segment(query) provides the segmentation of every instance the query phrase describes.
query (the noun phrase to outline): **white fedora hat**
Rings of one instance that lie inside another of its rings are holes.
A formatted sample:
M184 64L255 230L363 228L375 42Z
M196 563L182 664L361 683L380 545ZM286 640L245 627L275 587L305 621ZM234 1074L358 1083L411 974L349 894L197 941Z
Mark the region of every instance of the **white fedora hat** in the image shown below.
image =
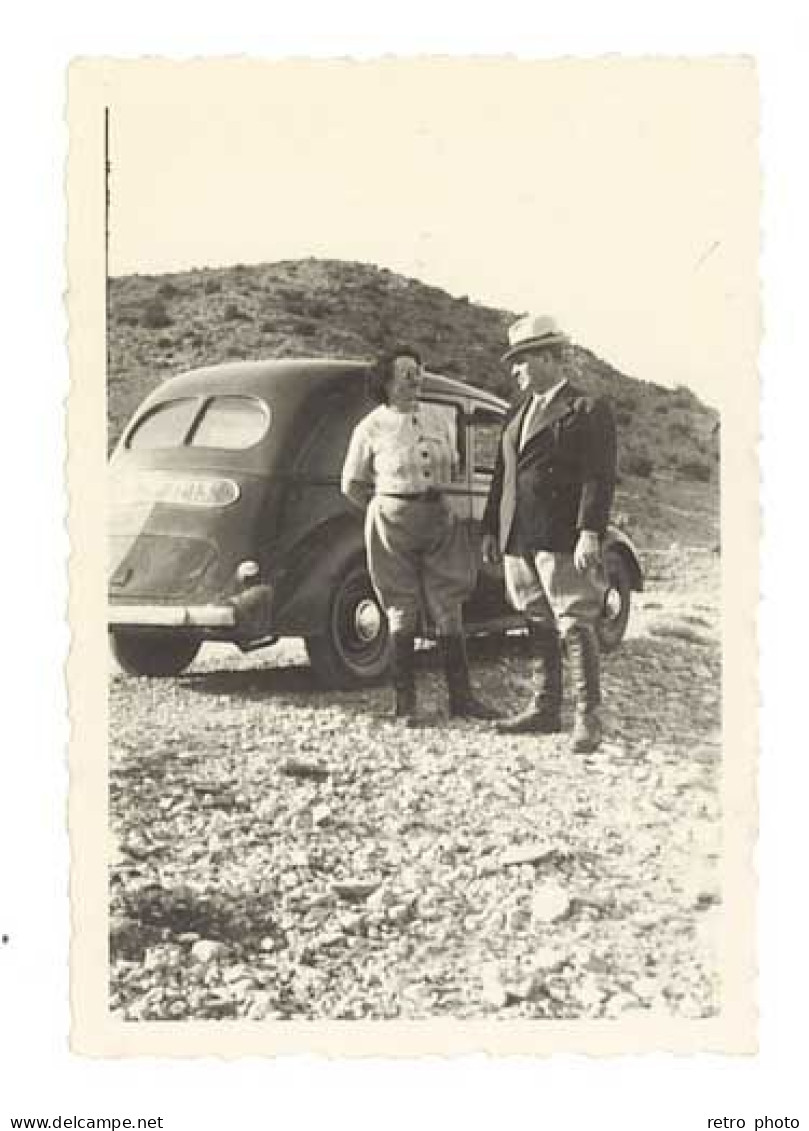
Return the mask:
M508 329L509 348L502 357L502 361L506 362L523 353L537 351L547 346L569 342L568 337L561 331L556 322L551 316L527 314L516 321Z

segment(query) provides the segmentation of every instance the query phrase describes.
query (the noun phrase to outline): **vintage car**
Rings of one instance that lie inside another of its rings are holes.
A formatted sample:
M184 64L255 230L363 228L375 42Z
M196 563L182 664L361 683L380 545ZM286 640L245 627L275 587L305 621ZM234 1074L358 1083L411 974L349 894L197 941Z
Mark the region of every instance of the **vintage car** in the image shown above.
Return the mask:
M374 406L368 394L369 363L331 360L275 360L224 364L194 370L165 381L142 403L125 429L110 462L109 569L109 630L113 652L120 666L129 674L155 676L177 675L191 663L204 641L230 642L245 652L271 645L282 637L303 637L314 672L326 684L345 687L375 681L387 671L390 651L386 621L374 594L366 567L362 516L340 495L340 473L352 428ZM422 396L447 412L457 433L462 468L448 493L449 504L469 527L480 559L479 528L506 403L491 393L445 376L427 374ZM604 566L609 584L600 631L604 649L616 648L625 633L632 591L642 588L642 576L635 550L626 535L611 527L604 544ZM468 633L499 632L525 624L505 603L501 567L481 565L477 588L464 610Z

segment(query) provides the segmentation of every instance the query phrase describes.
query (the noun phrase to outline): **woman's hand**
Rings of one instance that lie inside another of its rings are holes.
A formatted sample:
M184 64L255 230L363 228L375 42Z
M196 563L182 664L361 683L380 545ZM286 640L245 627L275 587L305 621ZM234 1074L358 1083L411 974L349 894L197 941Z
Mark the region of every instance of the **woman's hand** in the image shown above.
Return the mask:
M342 486L343 493L350 502L357 508L361 510L365 509L373 496L373 488L368 484L362 481L352 479Z

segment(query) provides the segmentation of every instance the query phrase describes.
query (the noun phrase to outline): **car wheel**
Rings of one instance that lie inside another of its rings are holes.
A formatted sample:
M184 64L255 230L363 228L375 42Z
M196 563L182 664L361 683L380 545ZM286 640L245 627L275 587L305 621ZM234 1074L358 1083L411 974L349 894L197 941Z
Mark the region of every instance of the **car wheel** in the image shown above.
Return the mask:
M340 576L331 594L323 633L306 639L307 652L318 680L328 686L348 688L376 682L387 672L390 661L390 645L387 620L375 594L364 562L355 562Z
M112 651L119 666L128 674L138 676L166 677L179 674L193 661L201 646L200 638L159 633L136 633L125 631L112 631L110 635Z
M598 634L603 652L610 652L619 646L625 634L630 614L631 600L631 584L629 570L621 552L612 551L607 553L604 564L607 587L605 594L602 614L598 627Z

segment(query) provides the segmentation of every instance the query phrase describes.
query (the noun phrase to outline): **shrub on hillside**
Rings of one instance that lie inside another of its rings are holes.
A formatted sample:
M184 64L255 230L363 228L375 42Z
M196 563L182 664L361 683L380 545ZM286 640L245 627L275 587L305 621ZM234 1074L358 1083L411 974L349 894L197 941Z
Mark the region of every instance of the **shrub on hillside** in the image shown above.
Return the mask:
M317 298L310 298L305 301L304 306L304 314L310 318L315 319L323 318L333 312L332 304L326 300Z
M231 302L226 305L223 317L225 321L230 321L247 320L248 316L240 309L236 303Z
M158 288L156 293L158 297L166 300L170 300L179 297L184 296L187 292L170 281L161 284Z
M301 316L305 314L306 301L304 295L298 291L289 289L279 289L279 294L283 301L284 308L290 313Z
M118 316L117 321L121 326L134 327L141 325L142 315L140 310L123 310Z
M691 390L684 386L678 384L675 388L672 398L672 402L677 408L694 409L699 407L699 401Z
M147 303L143 311L141 321L141 325L148 329L160 329L172 325L172 319L169 314L164 301L158 298L154 298Z
M299 291L289 288L280 288L278 293L287 312L298 316L313 319L321 319L334 312L333 304L328 300L314 296L309 296Z
M205 294L208 295L219 293L222 291L222 284L220 280L216 279L209 279L205 281L203 289Z
M681 476L694 481L703 482L709 482L711 479L711 469L709 465L699 460L684 460L679 465L679 471Z
M648 452L634 451L628 453L623 462L624 470L629 474L642 478L648 478L651 474L654 468L654 461Z
M691 421L680 417L669 422L668 427L668 433L675 438L686 439L694 437L694 427Z

